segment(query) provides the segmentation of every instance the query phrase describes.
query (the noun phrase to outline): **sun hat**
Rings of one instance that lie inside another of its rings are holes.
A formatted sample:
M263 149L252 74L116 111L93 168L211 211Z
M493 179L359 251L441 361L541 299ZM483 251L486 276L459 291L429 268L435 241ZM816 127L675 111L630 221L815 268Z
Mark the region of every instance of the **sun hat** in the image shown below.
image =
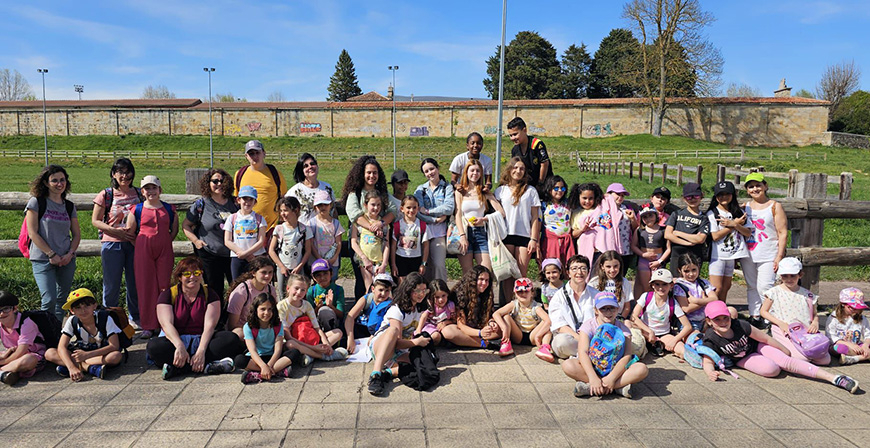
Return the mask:
M248 185L242 186L239 190L238 197L240 198L247 197L255 199L258 199L258 194L256 190L253 186Z
M627 189L620 183L611 183L607 188L607 193L623 193L627 196L631 196L630 195Z
M652 213L657 214L658 212L651 204L647 204L640 212L638 216L642 218L645 214L649 214Z
M670 190L666 187L665 186L662 186L655 188L652 193L651 196L660 195L669 200L671 199L671 194Z
M608 292L598 292L594 297L594 305L596 309L600 309L606 306L612 306L618 308L618 301L614 293Z
M312 274L319 272L327 271L331 271L331 268L328 262L324 259L318 259L311 265L311 270Z
M376 282L381 282L386 283L390 285L390 287L394 287L395 285L393 278L390 274L385 273L381 273L374 276L373 281Z
M323 204L332 204L332 199L328 191L322 190L318 190L314 196L314 204L315 206Z
M799 274L802 269L802 263L797 258L793 257L784 257L779 263L778 267L777 274L781 275L786 274Z
M264 147L262 143L258 140L251 140L246 143L245 148L245 154L246 154L251 151L264 151Z
M62 307L63 310L68 311L71 309L74 303L80 300L88 297L92 298L96 300L96 298L90 290L86 288L80 288L71 292L68 297L67 300Z
M391 178L391 184L395 184L401 182L410 180L407 172L403 169L398 169L392 173Z
M744 182L744 185L748 184L748 183L753 181L760 182L764 182L765 180L764 175L760 172L755 172L747 175Z
M694 182L690 182L684 185L683 190L682 197L692 196L702 196L703 194L701 188L699 184Z
M722 182L718 182L714 187L714 196L719 194L724 193L735 195L736 191L734 184L728 181L724 181Z
M853 287L849 287L842 290L839 294L839 302L843 304L849 305L856 309L861 310L869 308L864 301L864 293L860 289Z
M673 277L670 271L666 269L657 269L652 275L649 282L651 284L656 281L660 281L669 284L673 282Z

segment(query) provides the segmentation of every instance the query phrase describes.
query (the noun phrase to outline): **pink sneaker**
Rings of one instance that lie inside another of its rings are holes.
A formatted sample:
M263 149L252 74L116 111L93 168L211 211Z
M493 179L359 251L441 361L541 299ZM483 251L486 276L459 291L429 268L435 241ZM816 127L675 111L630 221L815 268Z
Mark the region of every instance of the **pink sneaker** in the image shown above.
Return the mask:
M550 363L554 363L555 359L552 353L552 350L549 344L544 344L536 351L535 355L540 359Z
M505 357L503 356L508 356L514 353L511 342L507 340L507 342L501 344L501 346L498 352L500 356Z

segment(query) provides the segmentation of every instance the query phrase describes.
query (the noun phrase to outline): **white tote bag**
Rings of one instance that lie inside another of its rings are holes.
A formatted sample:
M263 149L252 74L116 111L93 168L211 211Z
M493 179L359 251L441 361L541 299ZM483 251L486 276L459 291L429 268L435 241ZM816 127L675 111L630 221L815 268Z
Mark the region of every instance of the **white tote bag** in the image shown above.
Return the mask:
M487 232L489 251L493 273L497 280L501 281L511 277L516 278L520 278L521 274L516 261L512 254L508 251L502 241L506 235L506 225L503 216L499 213L487 214Z

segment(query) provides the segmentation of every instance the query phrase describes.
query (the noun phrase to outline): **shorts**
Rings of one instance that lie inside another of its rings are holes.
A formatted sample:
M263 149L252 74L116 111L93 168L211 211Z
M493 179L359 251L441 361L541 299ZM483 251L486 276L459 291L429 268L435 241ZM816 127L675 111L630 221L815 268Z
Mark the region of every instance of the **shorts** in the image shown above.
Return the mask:
M735 268L735 260L720 260L710 260L708 267L709 271L709 275L722 276L732 276L734 272Z
M503 244L508 245L519 247L527 247L530 241L530 237L521 236L517 235L509 235L503 239Z
M563 359L567 359L573 356L577 356L578 342L570 333L555 333L551 345L553 354L558 358Z
M388 368L398 363L398 358L410 352L410 349L395 349L393 356L386 360L383 365L384 368ZM372 360L376 359L374 348L375 343L378 338L385 333L379 332L371 337L368 342L367 349Z
M520 342L517 344L520 345L532 346L534 345L530 338L530 332L522 332L522 336Z
M23 372L19 372L20 378L28 378L32 377L43 370L45 366L46 362L44 356L44 352L28 352L27 354L33 355L38 358L36 368Z
M693 329L693 330L704 333L705 321L705 320L694 321L690 320L690 323Z
M478 254L489 253L487 234L485 227L480 227L468 226L466 229L466 234L468 245L467 253Z
M422 261L422 256L418 257L409 258L396 255L396 263L397 271L399 271L395 274L399 277L404 277L414 272L418 272L423 260Z

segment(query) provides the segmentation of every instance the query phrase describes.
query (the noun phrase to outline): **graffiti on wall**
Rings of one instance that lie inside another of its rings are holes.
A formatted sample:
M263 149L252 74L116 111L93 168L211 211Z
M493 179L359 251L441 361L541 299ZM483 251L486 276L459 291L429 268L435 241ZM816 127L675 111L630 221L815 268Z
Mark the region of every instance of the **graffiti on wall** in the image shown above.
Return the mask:
M254 132L259 131L263 123L259 122L250 122L246 124L246 126L249 131L250 132Z
M615 133L611 126L611 122L607 122L605 125L599 124L589 125L584 128L584 135L589 136L607 136L614 135Z
M362 133L377 134L381 133L381 128L378 126L363 126L358 130Z
M412 137L416 137L429 136L429 131L428 127L424 126L421 127L412 127L411 126L409 135Z
M542 134L546 133L546 129L544 127L532 125L528 125L528 133L533 134Z
M498 133L498 128L497 126L487 125L484 129L484 134L490 135L494 135Z
M300 125L300 133L316 133L322 131L322 127L321 123L317 123L302 122Z
M231 124L224 127L224 135L234 136L238 136L242 135L242 129L239 125L233 124Z

